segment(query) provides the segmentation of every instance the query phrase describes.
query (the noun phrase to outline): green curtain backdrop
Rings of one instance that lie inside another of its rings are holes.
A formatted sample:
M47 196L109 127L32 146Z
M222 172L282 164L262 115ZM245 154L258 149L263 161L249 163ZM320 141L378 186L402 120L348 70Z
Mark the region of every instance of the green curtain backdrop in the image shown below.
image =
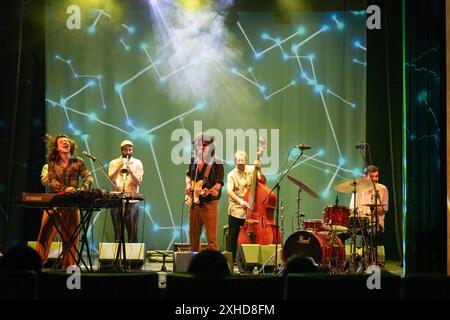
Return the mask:
M366 123L366 12L291 12L288 18L281 21L274 12L239 12L230 20L226 6L184 8L181 1L110 1L103 5L94 1L48 1L45 8L46 96L47 132L53 135L63 132L75 138L79 147L78 156L83 149L93 154L105 165L120 154L120 141L127 139L134 141L134 156L144 163L144 178L141 190L146 200L142 202L139 226L139 240L145 242L148 248L170 249L174 242L187 242L188 209L183 206L184 175L192 152L191 143L194 135L201 130L207 130L216 137L217 156L225 163L225 174L233 168L233 154L238 148L247 151L253 163L260 136L267 138L267 148L262 158L263 170L268 176L268 186L272 187L286 167L299 156L299 150L294 145L304 143L310 146L290 173L317 193L321 200L316 200L302 192L300 206L307 219L320 219L324 207L335 203L337 195L340 205L349 205L350 194L339 194L332 188L337 182L362 174L363 160L355 148L356 141L365 141ZM285 178L281 184L281 197L284 203L283 221L285 229L285 239L296 229L297 187ZM88 235L94 244L112 241L113 233L110 215L104 210L94 215ZM84 158L94 175L94 187L111 190L111 186L95 164ZM219 241L222 245L222 228L227 222L227 198L224 192L219 205Z
M447 261L446 252L446 193L446 144L445 69L445 15L444 2L434 1L427 2L415 1L406 1L404 5L405 15L405 41L406 101L406 182L404 186L406 195L406 241L405 245L406 273L438 273L445 274Z

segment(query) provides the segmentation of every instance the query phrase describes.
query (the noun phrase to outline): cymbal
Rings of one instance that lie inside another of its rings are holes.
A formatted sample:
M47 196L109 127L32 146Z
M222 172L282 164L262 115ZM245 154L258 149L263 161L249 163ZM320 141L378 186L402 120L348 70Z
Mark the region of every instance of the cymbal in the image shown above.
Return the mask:
M349 179L341 182L335 185L334 188L337 192L346 193L361 192L366 191L371 189L373 185L372 184L371 180L364 178L352 178L354 179Z
M312 197L318 199L319 199L319 196L313 191L308 187L297 179L289 175L288 174L288 179L290 180L300 188L303 190Z
M386 205L379 203L375 204L361 204L361 206L374 207L383 207Z

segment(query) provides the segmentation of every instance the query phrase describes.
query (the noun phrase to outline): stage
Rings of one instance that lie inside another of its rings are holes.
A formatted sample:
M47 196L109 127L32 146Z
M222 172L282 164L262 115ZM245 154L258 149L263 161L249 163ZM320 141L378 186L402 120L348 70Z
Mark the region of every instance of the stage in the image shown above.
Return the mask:
M449 0L368 1L219 0L95 1L23 0L6 2L0 15L2 47L2 73L6 81L1 99L0 140L4 153L0 160L0 254L6 255L10 247L39 239L47 208L61 212L60 225L68 217L65 211L80 209L83 217L69 243L79 241L84 262L79 264L82 290L67 290L68 273L55 271L46 264L42 273L6 270L1 280L11 290L8 298L49 299L71 299L128 298L153 300L225 298L246 300L248 296L282 301L300 299L384 299L388 300L449 299L450 251L450 168L450 111ZM180 253L176 264L176 243L188 243L193 226L189 191L186 185L186 171L203 156L196 148L199 136L207 142L214 160L223 170L214 182L198 191L218 203L209 226L215 235L199 232L200 243L210 242L221 251L231 251L228 225L233 223L231 204L246 207L243 194L235 199L227 193L233 182L226 177L237 167L236 154L244 150L248 167L258 166L265 179L262 187L273 201L261 215L260 226L269 227L270 241L260 243L279 243L283 251L312 257L319 263L330 262L331 274L278 276L270 268L272 247L242 248L239 264L231 264L232 274L223 279L203 280L186 275L190 254ZM354 246L357 235L367 235L364 267L347 266L348 239L341 235L350 230ZM128 251L132 266L126 273L112 265L117 241L136 243L136 251ZM379 274L384 290L368 289L366 268L375 265L373 287ZM118 208L124 216L133 218L118 238ZM53 229L44 235L48 247L57 245ZM56 148L59 134L64 134L65 151ZM59 249L51 247L49 258L54 259ZM46 164L48 182L41 181ZM91 262L84 251L89 244ZM217 194L206 195L215 185ZM65 176L70 165L72 178ZM365 193L364 200L355 199Z

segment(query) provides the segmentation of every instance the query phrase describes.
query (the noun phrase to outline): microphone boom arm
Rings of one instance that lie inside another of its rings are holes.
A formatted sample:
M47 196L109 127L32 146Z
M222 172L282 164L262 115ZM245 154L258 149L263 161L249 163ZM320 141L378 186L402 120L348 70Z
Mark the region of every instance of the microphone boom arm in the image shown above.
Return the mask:
M98 166L100 170L105 176L112 186L114 191L121 191L114 183L109 176L100 160L96 157L91 156L87 156L95 163L96 163L98 162Z

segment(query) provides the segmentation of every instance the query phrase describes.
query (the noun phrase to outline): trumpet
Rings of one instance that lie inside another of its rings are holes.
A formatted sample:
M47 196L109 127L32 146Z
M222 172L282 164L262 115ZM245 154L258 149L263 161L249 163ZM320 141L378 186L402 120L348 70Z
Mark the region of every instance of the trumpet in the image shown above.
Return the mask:
M128 176L129 172L129 171L127 167L128 162L129 158L128 157L130 156L126 155L128 156L122 160L122 168L120 172L122 174L127 174Z

